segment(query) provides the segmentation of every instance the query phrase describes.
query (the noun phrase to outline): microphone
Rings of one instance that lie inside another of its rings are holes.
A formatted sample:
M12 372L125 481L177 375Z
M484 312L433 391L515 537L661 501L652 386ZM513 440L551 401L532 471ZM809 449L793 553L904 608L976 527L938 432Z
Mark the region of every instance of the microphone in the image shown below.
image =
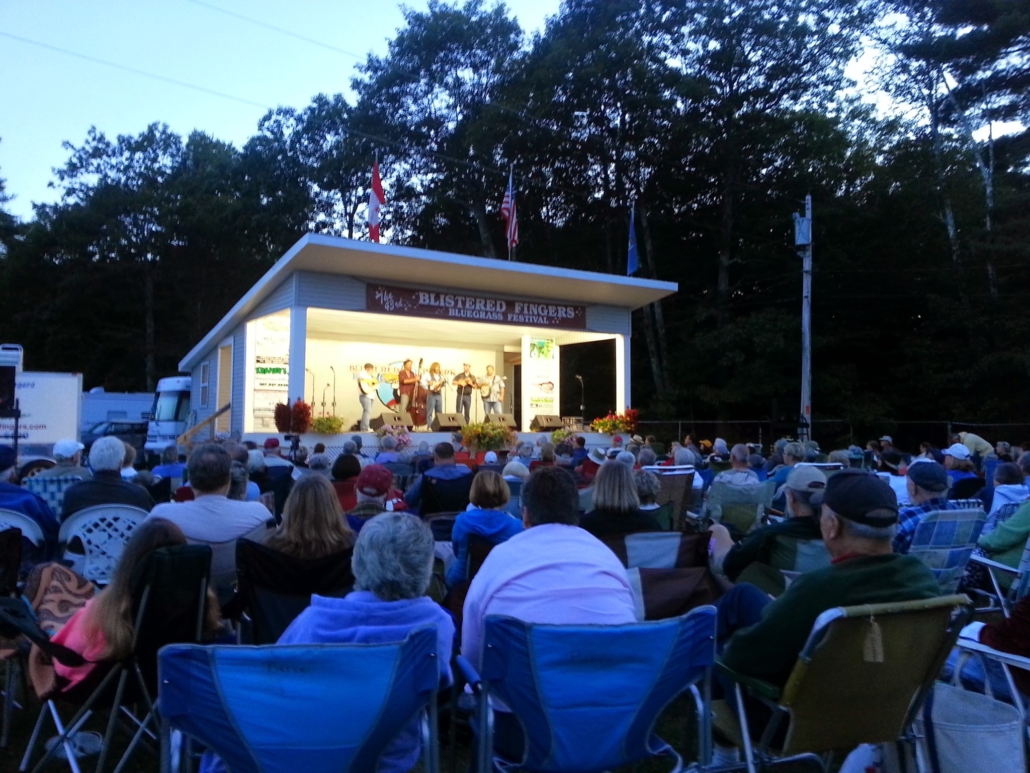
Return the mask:
M577 374L576 373L575 378L578 380L582 381L583 379L583 377L581 375Z

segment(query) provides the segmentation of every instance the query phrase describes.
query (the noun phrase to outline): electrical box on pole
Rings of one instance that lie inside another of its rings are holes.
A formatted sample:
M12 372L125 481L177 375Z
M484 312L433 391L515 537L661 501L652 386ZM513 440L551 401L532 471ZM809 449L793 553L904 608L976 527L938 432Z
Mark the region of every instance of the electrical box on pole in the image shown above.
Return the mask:
M795 236L795 244L803 261L802 342L801 400L798 427L798 435L801 440L810 439L812 415L811 408L811 297L812 275L812 200L809 194L805 199L805 216L794 214Z

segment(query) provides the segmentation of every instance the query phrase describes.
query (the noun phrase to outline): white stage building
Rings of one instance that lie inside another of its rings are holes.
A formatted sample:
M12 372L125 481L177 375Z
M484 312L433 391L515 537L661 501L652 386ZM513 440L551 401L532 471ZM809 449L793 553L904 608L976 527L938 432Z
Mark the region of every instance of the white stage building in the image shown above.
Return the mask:
M393 392L403 360L438 362L449 381L469 362L475 375L482 377L488 364L508 380L504 411L521 415L521 430L527 432L535 415L559 415L561 347L602 340L614 340L616 411L631 407L630 366L631 311L677 292L675 283L489 259L310 234L299 240L180 362L179 370L192 376L191 407L199 424L227 403L232 407L215 420L215 430L234 432L255 441L276 434L273 418L274 405L302 398L312 404L313 414L341 416L346 436L361 414L357 377L366 362L372 362L379 385L372 416L392 411ZM457 412L454 387L444 391L444 412ZM338 445L339 439L307 435L304 442ZM483 420L483 407L474 396L470 420ZM512 405L516 373L520 382L521 405Z

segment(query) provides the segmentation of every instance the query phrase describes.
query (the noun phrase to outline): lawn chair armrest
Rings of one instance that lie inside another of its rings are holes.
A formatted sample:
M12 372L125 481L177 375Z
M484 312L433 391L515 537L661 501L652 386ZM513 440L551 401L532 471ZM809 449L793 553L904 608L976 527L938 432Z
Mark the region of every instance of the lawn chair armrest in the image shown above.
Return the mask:
M956 646L963 650L981 654L1010 666L1025 670L1030 671L1030 658L998 650L974 640L970 639L965 639L960 637L956 642Z
M465 656L459 655L456 658L456 662L464 677L476 695L481 694L481 678L477 671L470 661Z
M1016 575L1021 574L1021 571L1017 568L1006 565L975 554L970 556L970 561L980 564L984 566L1008 572Z
M747 689L752 694L759 698L776 703L781 695L781 689L772 683L737 672L724 664L721 659L717 657L715 665L718 673L731 679Z

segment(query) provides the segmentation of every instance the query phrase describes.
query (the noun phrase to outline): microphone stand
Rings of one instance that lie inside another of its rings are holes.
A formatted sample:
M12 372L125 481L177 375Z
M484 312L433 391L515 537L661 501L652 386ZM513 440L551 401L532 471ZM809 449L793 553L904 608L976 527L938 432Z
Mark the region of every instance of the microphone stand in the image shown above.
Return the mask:
M580 383L581 387L581 401L580 405L581 421L581 428L585 426L585 391L584 380L581 375L577 374L575 377Z
M325 409L326 403L325 398L325 394L328 389L330 385L328 382L323 390L322 402L321 405L322 410L321 413L322 417L325 417Z
M336 417L335 416L336 404L336 375L334 367L330 365L330 369L333 374L333 391L332 412L332 416Z

